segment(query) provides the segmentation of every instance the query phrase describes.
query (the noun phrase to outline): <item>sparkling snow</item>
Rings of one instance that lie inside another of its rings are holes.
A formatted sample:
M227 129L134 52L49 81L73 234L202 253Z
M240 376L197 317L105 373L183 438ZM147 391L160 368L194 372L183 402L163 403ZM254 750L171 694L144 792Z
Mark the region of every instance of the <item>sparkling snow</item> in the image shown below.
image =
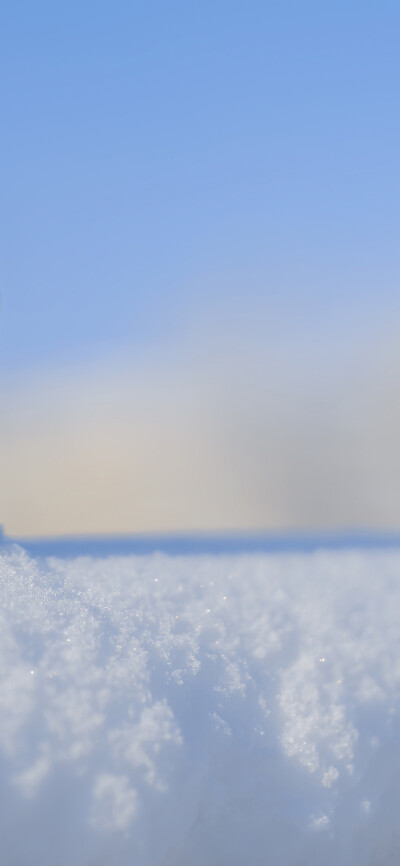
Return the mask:
M0 729L1 863L5 866L276 866L388 866L400 863L400 551L352 551L292 555L173 556L161 555L34 560L20 548L5 547L0 558Z

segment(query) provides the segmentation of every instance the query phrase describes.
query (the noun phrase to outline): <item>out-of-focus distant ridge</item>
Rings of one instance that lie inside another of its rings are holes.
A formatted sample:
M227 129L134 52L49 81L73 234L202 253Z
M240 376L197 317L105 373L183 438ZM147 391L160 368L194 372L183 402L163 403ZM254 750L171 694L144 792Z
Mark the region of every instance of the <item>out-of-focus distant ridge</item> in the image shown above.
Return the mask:
M19 538L9 539L1 532L0 541L12 541L25 549L32 556L55 556L64 558L87 555L94 556L137 555L147 555L157 552L175 556L186 555L215 555L259 553L310 553L317 550L335 550L400 548L400 532L348 531L306 533L302 532L214 532L173 533L109 534Z

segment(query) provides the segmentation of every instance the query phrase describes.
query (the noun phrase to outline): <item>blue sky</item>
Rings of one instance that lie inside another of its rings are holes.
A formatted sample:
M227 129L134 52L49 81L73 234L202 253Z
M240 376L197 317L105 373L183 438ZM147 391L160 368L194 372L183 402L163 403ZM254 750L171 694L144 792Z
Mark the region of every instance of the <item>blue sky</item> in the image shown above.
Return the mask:
M344 375L337 356L344 353L351 365L395 338L399 317L398 289L399 265L398 227L400 124L398 105L400 8L396 2L216 2L16 3L5 6L1 13L0 44L2 131L1 329L0 356L3 378L42 382L51 373L81 377L80 364L102 369L116 356L157 358L162 368L173 354L176 366L186 364L188 341L199 344L197 365L209 362L209 346L220 342L234 355L239 333L245 355L265 339L295 365L307 356L313 372L329 355L333 379Z
M242 294L266 316L270 305L299 300L306 305L311 329L324 312L369 315L396 301L399 257L397 240L399 187L400 115L398 107L400 9L394 2L353 2L347 3L132 3L8 4L2 12L1 37L3 204L3 363L21 365L98 353L106 345L158 340L161 333L179 327L204 295L229 301L230 291Z

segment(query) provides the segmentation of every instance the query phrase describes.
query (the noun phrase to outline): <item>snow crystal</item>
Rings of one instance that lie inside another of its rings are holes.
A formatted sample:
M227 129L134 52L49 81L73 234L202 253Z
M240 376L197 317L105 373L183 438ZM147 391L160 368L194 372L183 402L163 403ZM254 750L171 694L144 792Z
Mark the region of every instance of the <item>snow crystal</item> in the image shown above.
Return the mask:
M0 555L0 728L1 862L6 866L197 866L264 866L272 863L281 866L382 866L400 861L399 805L400 669L400 552L362 550L276 555L172 556L162 555L33 559L19 547L9 546Z

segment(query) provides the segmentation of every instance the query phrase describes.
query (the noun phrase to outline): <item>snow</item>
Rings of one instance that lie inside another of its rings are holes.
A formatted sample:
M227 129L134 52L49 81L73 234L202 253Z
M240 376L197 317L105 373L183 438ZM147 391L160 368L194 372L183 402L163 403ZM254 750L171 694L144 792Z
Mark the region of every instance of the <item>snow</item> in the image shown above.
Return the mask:
M302 554L162 555L59 558L34 558L18 546L4 546L0 558L0 835L3 866L182 866L293 866L386 866L399 863L400 757L400 552L393 550L322 551Z

